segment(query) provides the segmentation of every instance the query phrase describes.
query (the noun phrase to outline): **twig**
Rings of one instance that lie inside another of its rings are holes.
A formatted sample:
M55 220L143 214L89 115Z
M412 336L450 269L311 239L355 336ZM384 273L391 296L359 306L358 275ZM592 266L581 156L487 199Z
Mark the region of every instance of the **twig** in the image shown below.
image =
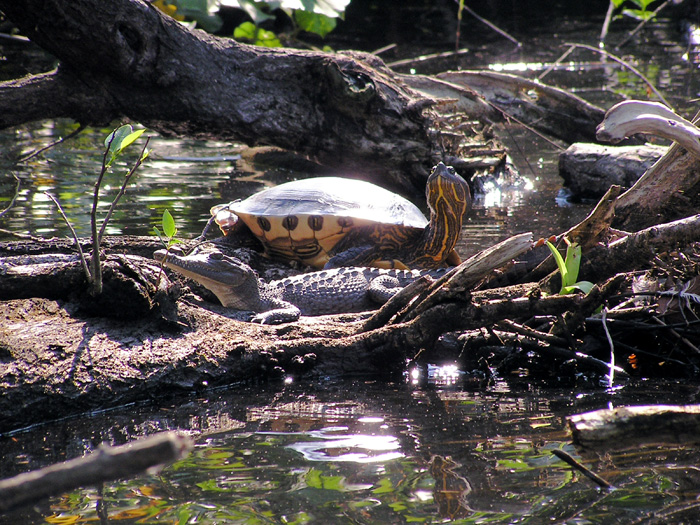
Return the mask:
M395 48L397 45L396 43L392 43L372 51L371 53L375 55L380 55L380 54Z
M609 3L608 8L601 31L599 43L603 45L608 33L609 27L615 7L612 0L610 0Z
M565 45L573 46L590 50L602 54L627 68L642 80L664 104L670 108L673 107L648 79L639 71L635 67L618 57L602 49L584 44L566 42Z
M115 447L103 446L97 451L85 457L75 459L0 481L0 511L6 511L37 502L46 497L67 492L79 487L122 478L127 478L155 466L164 464L183 457L192 446L191 439L170 432L150 436L126 445Z
M72 225L68 219L58 200L54 196L47 192L44 192L46 196L50 198L53 201L64 221L70 230L79 253L81 262L87 280L90 284L92 281L92 277L87 261L76 233Z
M555 68L561 64L561 62L571 54L575 48L575 46L570 46L557 60L543 71L536 79L541 80L547 75Z
M98 235L98 244L100 244L107 225L120 199L125 193L127 185L130 179L143 162L146 149L150 140L148 136L143 147L139 158L126 175L119 192L114 199L104 219Z
M87 126L81 124L77 129L66 136L35 151L25 156L20 158L17 162L22 163L36 156L45 151L62 143L63 142L72 138L84 130Z
M510 331L545 342L551 344L563 346L565 347L568 343L567 339L539 331L508 319L505 319L496 323L497 327L503 330Z
M45 242L46 240L45 238L34 236L33 235L20 233L0 228L0 233L7 236L15 237L20 239L33 241L36 242Z
M4 33L0 33L0 38L11 40L24 43L29 43L31 40L27 37L20 35L15 35Z
M470 8L466 5L462 5L461 0L455 0L462 8L468 12L475 18L479 21L483 23L493 30L513 43L517 45L517 47L522 47L522 43L521 43L516 39L503 30L499 28L494 24L476 13Z
M653 11L652 16L642 21L628 34L626 38L616 45L614 49L618 51L632 39L648 22L656 18L660 11L666 7L670 4L672 0L667 0Z
M676 330L668 325L656 316L652 316L652 320L660 325L660 326L669 330L670 334L679 340L689 348L696 356L700 354L700 349L689 341L688 339L684 337ZM682 326L687 326L691 323L687 322L682 324Z
M462 50L429 54L416 57L409 59L405 59L387 63L387 66L393 68L393 67L402 66L408 65L434 59L451 57L469 53L469 50L462 49Z
M4 216L14 205L19 195L20 185L21 187L21 181L18 176L13 172L12 175L16 181L16 185L14 194L9 204L5 209L0 212L0 218Z
M615 367L615 361L614 344L607 326L607 307L603 307L601 315L602 324L610 349L609 373L608 376L608 387L610 390L613 386Z
M608 489L614 489L613 485L608 482L593 472L575 459L569 454L559 449L552 449L551 453L572 467L580 471L585 476L601 487Z
M102 167L99 175L95 183L93 193L93 202L90 216L91 218L91 235L93 248L92 251L92 269L91 292L94 295L100 295L102 288L102 279L100 262L99 257L99 237L97 229L97 220L96 216L99 199L99 192L103 178L108 168L107 157L110 153L112 144L116 137L116 133L112 133L109 137L108 143L103 154Z

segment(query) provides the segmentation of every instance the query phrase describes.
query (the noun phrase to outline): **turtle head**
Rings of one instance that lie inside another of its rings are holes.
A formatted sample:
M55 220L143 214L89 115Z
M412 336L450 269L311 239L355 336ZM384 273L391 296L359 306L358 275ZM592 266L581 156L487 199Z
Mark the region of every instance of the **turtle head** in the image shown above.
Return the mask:
M240 221L237 215L232 210L232 206L241 201L237 200L230 203L217 205L210 209L210 213L212 217L221 230L224 235L227 235L235 229Z
M428 239L426 247L426 254L435 259L440 259L444 261L454 248L461 231L463 219L471 207L471 194L467 182L450 166L446 166L443 162L439 162L432 170L428 179L426 187L426 197L430 210L430 222L428 228Z
M471 194L467 182L456 172L452 166L446 166L443 162L439 162L432 170L428 178L426 189L426 199L432 212L436 213L442 210L451 210L452 215L456 217L460 224L464 216L471 207Z
M154 259L163 263L167 267L197 282L213 292L224 306L244 310L256 310L255 301L259 299L257 274L251 267L234 257L227 256L217 251L200 253L192 255L183 255L163 250L159 250L154 253Z

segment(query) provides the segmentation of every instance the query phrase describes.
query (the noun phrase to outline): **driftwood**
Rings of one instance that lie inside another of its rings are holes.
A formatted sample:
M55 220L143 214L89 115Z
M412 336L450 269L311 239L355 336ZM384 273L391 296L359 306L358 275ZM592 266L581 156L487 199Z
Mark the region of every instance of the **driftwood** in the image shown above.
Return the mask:
M611 185L618 185L625 189L629 188L659 159L665 154L668 148L664 146L649 145L629 146L606 146L590 143L574 143L559 155L559 173L564 181L564 185L571 193L574 198L601 198Z
M659 405L646 406L620 407L613 409L599 410L569 417L568 422L574 442L577 446L597 451L616 450L635 448L644 445L697 445L700 441L700 405L677 406Z
M677 141L627 192L619 198L615 208L617 216L614 226L627 229L636 229L694 214L700 203L700 146L698 141L700 130L665 107L657 103L634 101L626 101L615 106L608 111L604 120L597 128L598 139L616 142L635 133L651 133Z
M24 473L8 479L0 480L0 512L4 512L23 506L35 503L47 497L64 493L82 486L99 484L105 482L133 476L153 467L171 462L183 457L193 445L189 438L171 433L163 433L151 436L126 445L115 447L101 446L97 452L84 457L75 459L30 472Z
M535 129L568 142L591 141L595 138L595 128L602 119L604 112L599 108L564 90L527 79L513 75L487 71L460 71L441 73L435 76L440 80L456 85L466 87L480 94L502 118L524 123Z

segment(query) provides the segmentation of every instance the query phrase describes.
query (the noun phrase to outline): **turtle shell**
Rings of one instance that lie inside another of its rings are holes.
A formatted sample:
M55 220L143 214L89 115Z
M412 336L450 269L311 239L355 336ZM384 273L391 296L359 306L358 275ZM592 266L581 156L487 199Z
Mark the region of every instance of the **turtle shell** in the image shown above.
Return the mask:
M366 227L368 231L378 228L415 230L424 229L428 222L418 207L399 195L366 181L334 177L320 177L289 182L257 193L247 199L212 208L212 214L224 233L236 222L234 215L241 219L263 244L268 255L285 259L296 259L313 266L321 267L327 262L334 247L348 232L358 228Z

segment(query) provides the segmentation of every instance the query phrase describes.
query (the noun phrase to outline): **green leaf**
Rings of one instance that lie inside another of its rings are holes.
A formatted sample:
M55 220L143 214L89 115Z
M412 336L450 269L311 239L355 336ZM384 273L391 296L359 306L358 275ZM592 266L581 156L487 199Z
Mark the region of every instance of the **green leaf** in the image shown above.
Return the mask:
M281 6L284 9L300 9L334 18L342 17L346 7L350 2L350 0L283 0Z
M254 0L227 0L224 5L235 7L236 5L246 12L251 18L254 24L259 24L264 21L275 18L259 8L259 4ZM275 9L279 7L278 2L267 2L261 5L268 5L270 10Z
M234 38L238 40L247 40L256 45L267 47L281 47L281 43L273 32L261 29L250 22L244 22L234 29Z
M294 13L295 20L300 28L301 29L308 32L317 34L324 37L335 28L337 24L335 19L322 14L313 13L313 12L297 10Z
M144 129L140 129L129 134L123 138L119 147L119 154L130 145L142 135L146 131L145 127Z
M574 284L578 278L581 258L581 249L579 245L575 243L567 245L565 263L567 270L567 277L566 282L563 283L564 286L569 286Z
M191 20L194 20L199 28L211 33L218 31L223 26L223 20L215 13L220 9L219 0L176 0L173 2L177 7L177 13Z
M131 125L123 125L118 128L112 131L107 137L104 142L105 147L111 151L119 149L123 139L131 133L132 133L133 129Z
M251 22L244 22L234 29L233 37L238 40L243 39L250 40L254 40L257 27Z
M546 240L546 244L550 250L556 262L561 275L562 283L566 283L568 278L568 270L564 260L559 252L555 246L550 242Z
M162 219L162 223L163 231L166 237L172 239L176 235L177 231L174 220L170 212L166 209L163 214Z
M561 295L574 293L575 290L579 290L586 294L588 294L594 286L593 282L586 281L579 281L569 286L563 287L561 291L560 290Z

